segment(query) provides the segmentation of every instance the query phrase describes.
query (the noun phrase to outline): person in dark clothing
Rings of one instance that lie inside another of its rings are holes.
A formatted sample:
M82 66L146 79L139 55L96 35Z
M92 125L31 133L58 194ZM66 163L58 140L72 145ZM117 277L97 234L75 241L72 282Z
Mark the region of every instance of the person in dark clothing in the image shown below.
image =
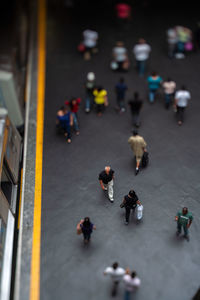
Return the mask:
M92 222L91 224L90 219L89 217L85 217L83 223L80 224L81 229L84 237L84 243L88 243L90 241L91 235L94 229L95 231L96 227Z
M67 138L67 142L70 143L71 143L71 127L73 124L73 117L70 111L68 111L67 107L64 107L62 106L57 113L57 122L56 120L57 126L60 126L64 132L64 134Z
M99 180L102 190L107 191L108 191L108 196L110 201L113 203L114 200L113 195L113 184L114 174L114 170L112 170L110 166L106 166L104 170L99 174Z
M124 82L124 78L120 78L119 82L116 84L115 88L117 99L117 106L119 107L117 107L120 113L125 112L125 95L126 91L128 88L126 84Z
M131 100L127 103L129 104L132 116L133 126L139 127L140 125L140 113L143 103L143 102L139 97L139 93L137 92L135 92L133 96L133 100Z
M141 203L138 198L134 190L130 190L128 195L124 196L124 197L123 201L120 206L121 208L125 207L125 225L128 225L129 221L129 220L131 209L134 210L135 210L135 209L137 205L141 205Z

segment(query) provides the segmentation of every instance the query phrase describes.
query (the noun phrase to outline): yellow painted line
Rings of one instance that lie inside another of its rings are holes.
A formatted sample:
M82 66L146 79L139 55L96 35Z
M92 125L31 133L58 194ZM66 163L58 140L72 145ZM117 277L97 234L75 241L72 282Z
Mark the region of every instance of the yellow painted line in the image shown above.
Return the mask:
M42 190L42 173L43 151L43 133L44 111L45 84L45 65L46 53L45 48L46 26L46 5L45 0L38 0L38 72L37 95L37 117L36 140L36 146L35 187L34 209L33 226L32 258L31 265L30 297L30 300L40 300L40 255L41 233L41 212Z
M17 227L19 231L20 224L21 210L21 203L22 191L22 187L23 173L23 168L21 168L21 173L20 188L20 194L19 205L18 220L18 226Z

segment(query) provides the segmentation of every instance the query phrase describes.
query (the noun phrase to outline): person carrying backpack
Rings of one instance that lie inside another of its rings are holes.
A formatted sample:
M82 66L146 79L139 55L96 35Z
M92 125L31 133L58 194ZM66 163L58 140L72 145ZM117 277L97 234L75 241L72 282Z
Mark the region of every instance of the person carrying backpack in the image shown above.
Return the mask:
M122 209L124 206L125 210L125 225L128 225L129 221L130 213L131 213L131 209L135 211L136 206L137 208L137 204L140 205L141 205L141 203L138 198L134 190L130 190L128 195L125 195L123 201L120 206Z

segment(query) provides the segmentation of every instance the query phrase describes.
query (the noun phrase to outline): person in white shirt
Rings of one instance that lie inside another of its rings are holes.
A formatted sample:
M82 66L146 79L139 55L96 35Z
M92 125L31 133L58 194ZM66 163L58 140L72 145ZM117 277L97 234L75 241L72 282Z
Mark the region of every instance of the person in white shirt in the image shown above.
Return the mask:
M186 108L188 104L188 100L192 99L191 98L190 92L185 89L187 88L183 85L180 90L178 90L175 94L175 105L174 103L177 113L177 117L178 125L182 125L183 121L185 108Z
M149 57L150 51L151 53L151 48L146 42L143 38L140 38L138 42L139 43L135 45L133 49L133 53L134 53L137 65L137 68L140 76L143 76L146 68L146 62Z
M110 275L111 278L113 283L111 294L112 296L116 296L119 283L122 279L126 272L125 269L121 268L117 262L115 262L111 267L107 267L104 272L104 275Z
M91 57L91 53L96 53L98 51L97 47L98 33L95 31L88 29L87 29L83 31L83 44L85 47L84 58L85 60L89 60Z
M136 272L134 271L130 274L125 274L123 278L123 281L125 285L125 289L124 300L130 300L131 294L132 293L136 291L140 286L141 285L141 281L137 276Z
M169 78L165 81L164 81L162 85L164 90L165 104L165 108L168 109L169 109L171 103L172 103L176 87L176 83L172 80L170 79L172 78Z
M127 70L129 64L128 55L127 49L125 47L123 42L122 41L118 41L116 44L116 46L112 49L112 53L113 61L117 63L117 67L118 66L116 70Z

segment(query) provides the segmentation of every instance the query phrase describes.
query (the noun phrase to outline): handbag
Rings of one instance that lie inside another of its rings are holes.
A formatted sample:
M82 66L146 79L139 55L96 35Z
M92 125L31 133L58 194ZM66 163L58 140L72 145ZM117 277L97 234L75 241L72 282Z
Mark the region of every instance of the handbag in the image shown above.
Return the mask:
M84 220L82 218L81 221L77 224L76 231L77 229L77 233L79 236L82 232L82 229L80 225L82 224Z
M138 205L137 203L137 209L136 214L137 220L141 220L143 216L143 205Z

